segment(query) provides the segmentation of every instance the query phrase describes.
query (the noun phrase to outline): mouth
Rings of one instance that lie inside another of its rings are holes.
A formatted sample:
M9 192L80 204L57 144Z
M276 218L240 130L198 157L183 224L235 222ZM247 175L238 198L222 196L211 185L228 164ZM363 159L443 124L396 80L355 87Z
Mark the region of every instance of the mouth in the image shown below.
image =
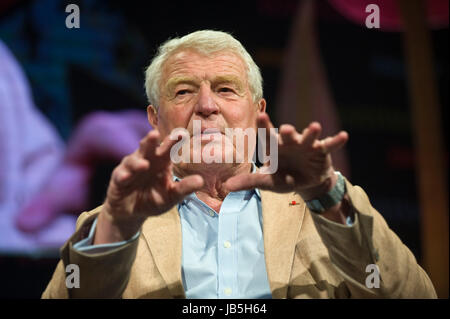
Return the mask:
M199 131L193 133L192 136L204 136L208 135L223 134L222 130L218 128L209 127L209 128L202 127L200 132L197 132Z

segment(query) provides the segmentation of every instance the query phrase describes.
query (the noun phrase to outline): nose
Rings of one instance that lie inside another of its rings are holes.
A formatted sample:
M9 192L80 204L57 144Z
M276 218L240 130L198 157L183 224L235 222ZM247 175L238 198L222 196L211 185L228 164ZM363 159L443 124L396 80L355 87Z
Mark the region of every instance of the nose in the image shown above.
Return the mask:
M214 102L213 93L211 89L208 85L204 84L200 87L200 88L196 105L195 106L195 113L202 116L203 117L208 117L212 115L213 114L218 114L219 112L219 108L215 101Z

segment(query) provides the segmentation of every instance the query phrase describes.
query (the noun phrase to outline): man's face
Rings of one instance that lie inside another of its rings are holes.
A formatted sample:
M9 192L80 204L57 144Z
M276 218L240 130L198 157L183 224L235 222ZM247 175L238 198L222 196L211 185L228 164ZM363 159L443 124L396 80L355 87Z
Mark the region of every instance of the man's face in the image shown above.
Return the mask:
M152 125L157 127L163 139L176 128L186 128L192 137L194 132L194 121L200 121L202 134L193 138L200 138L203 146L221 136L225 141L225 128L240 128L244 129L251 128L256 131L256 118L259 112L265 111L265 102L262 98L258 103L254 103L247 79L246 68L242 59L232 52L221 52L208 57L191 50L183 50L172 55L164 64L160 86L160 103L157 116L154 114L151 107L149 107L149 119ZM202 132L206 129L216 130L221 133L206 134ZM249 146L245 142L245 153Z

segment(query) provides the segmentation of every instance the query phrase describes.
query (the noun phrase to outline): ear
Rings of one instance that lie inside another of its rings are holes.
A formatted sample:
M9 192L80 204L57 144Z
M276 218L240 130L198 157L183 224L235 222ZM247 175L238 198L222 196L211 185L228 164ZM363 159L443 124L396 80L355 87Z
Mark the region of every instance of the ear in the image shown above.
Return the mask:
M158 125L158 116L156 108L152 105L148 105L147 110L147 115L149 123L151 124L153 128L157 129Z
M266 101L263 97L258 103L258 112L262 113L266 111Z

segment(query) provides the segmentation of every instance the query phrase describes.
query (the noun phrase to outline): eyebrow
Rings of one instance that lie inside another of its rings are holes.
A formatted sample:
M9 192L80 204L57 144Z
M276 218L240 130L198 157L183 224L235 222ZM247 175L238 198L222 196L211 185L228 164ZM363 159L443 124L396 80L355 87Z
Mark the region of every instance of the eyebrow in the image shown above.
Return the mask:
M196 77L186 76L177 76L169 79L165 86L167 94L171 94L174 90L177 85L182 84L187 84L192 85L198 87L199 85L200 79ZM244 90L244 85L242 81L237 76L233 75L219 75L212 79L211 83L213 86L226 83L229 83L234 85L239 94L242 94Z
M242 93L244 90L244 85L240 78L234 75L219 75L213 79L212 84L215 85L226 83L229 83L235 85L236 88L239 93Z
M176 76L178 77L173 77L168 80L165 86L167 94L171 94L174 90L177 85L182 84L188 84L196 86L198 86L199 80L198 78L194 77L180 76L182 77Z

